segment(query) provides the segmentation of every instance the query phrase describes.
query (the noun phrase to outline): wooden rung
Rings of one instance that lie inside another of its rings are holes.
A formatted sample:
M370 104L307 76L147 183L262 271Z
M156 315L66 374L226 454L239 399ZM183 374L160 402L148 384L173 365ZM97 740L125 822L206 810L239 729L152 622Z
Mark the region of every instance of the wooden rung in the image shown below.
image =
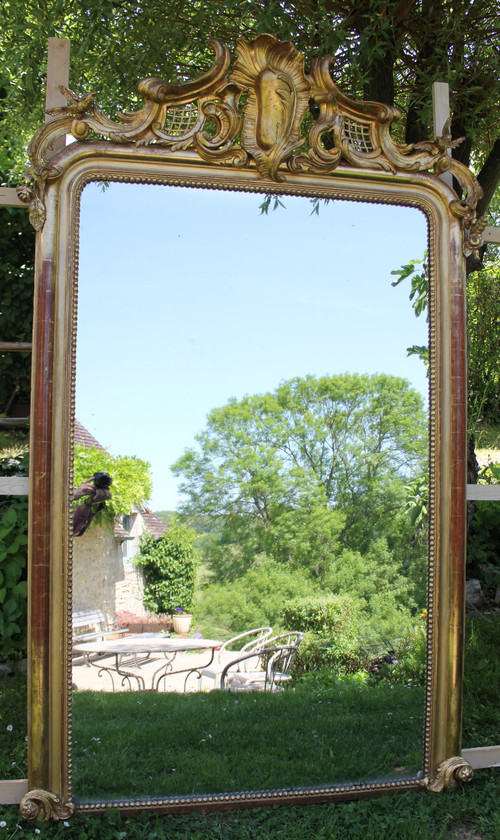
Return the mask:
M20 780L4 780L0 782L0 805L16 805L20 803L22 798L28 791L28 779L22 779Z
M466 749L462 750L461 756L469 762L473 769L484 769L492 767L500 767L500 746L496 746L482 747Z
M32 342L0 342L0 352L31 352L32 348Z
M467 500L500 501L500 485L491 485L469 484L467 486Z
M0 495L6 495L10 496L19 495L28 495L29 491L29 480L27 477L13 476L8 476L0 478Z
M500 226L487 226L483 232L483 239L485 243L496 244L500 244Z
M25 426L29 424L29 417L0 417L0 427L9 428Z
M28 210L29 208L28 204L22 202L19 198L17 194L17 190L15 188L5 187L0 187L0 206L20 207Z

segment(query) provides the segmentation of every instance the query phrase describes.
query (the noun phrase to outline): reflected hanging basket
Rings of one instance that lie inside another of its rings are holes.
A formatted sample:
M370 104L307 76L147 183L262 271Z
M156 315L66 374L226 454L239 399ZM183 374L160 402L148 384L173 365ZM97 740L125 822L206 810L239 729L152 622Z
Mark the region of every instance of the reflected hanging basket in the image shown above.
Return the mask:
M192 615L187 613L178 613L172 615L172 619L173 627L174 632L180 635L187 634L189 631L192 619Z

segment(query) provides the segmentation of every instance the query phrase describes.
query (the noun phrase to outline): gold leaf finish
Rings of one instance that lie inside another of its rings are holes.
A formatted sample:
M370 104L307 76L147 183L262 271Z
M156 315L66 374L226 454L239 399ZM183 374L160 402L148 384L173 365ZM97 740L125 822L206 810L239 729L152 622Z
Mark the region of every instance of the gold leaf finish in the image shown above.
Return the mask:
M462 757L453 757L443 761L438 767L434 779L425 779L423 782L424 787L434 792L441 792L446 789L455 788L461 783L466 783L471 781L474 775L473 767Z
M58 796L51 792L39 789L33 789L23 796L20 805L20 812L22 817L28 821L54 821L65 820L71 817L75 810L75 806L70 802L65 802Z
M215 62L207 73L193 81L178 83L170 83L156 77L149 77L139 83L139 91L144 98L161 105L184 104L190 103L196 98L209 95L215 91L221 83L224 83L230 63L230 54L228 48L222 45L219 41L214 40L209 42L209 46L215 51Z

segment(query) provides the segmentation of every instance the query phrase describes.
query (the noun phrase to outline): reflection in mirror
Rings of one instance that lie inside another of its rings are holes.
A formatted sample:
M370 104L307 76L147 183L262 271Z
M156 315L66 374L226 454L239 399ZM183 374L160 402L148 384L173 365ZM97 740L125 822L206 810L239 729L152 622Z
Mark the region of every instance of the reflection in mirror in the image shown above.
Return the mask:
M428 383L423 355L428 342L425 312L417 317L409 299L410 281L421 275L427 242L426 218L413 208L332 201L316 204L306 197L282 197L274 211L260 213L265 196L134 184L91 184L83 191L81 212L76 394L75 485L97 472L111 473L113 498L74 542L73 623L76 642L73 664L73 790L77 800L109 800L301 786L416 777L421 769L427 548L425 525ZM272 635L301 631L289 674L270 686L263 675L273 655L247 659L224 676L225 691L220 690L220 672L247 640L236 642L232 653L220 644L234 636L260 626L272 628ZM146 556L145 534L152 553L167 542L172 579L163 602L136 556ZM175 606L193 614L189 631L178 633L147 614L175 612ZM197 552L194 602L189 599L189 539Z

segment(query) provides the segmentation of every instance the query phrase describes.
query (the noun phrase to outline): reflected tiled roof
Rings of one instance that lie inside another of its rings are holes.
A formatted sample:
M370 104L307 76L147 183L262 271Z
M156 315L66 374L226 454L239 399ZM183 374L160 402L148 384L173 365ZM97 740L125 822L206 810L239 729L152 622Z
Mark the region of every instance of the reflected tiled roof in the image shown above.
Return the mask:
M87 431L79 421L75 419L74 428L74 441L75 445L80 445L89 448L95 448L102 451L106 451L104 447L95 439L91 433Z
M158 538L162 537L167 533L168 529L164 522L148 509L144 508L141 512L145 527L153 537Z

